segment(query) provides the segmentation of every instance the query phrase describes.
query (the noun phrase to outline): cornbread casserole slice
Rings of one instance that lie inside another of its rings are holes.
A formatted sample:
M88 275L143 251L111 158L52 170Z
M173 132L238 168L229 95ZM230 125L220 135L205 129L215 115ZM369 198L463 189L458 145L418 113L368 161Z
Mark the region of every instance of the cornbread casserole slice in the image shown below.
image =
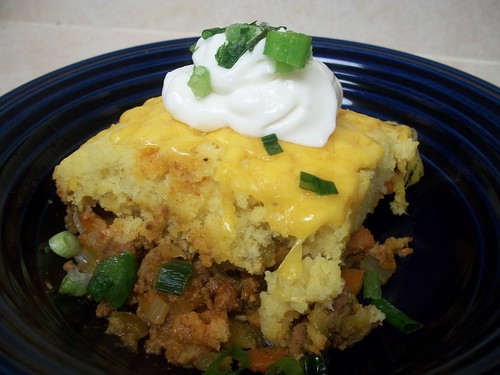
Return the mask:
M339 110L336 129L324 147L313 148L280 141L284 152L269 157L259 138L244 137L227 128L204 134L176 120L165 110L161 98L152 98L143 105L125 112L118 123L96 135L58 165L54 172L58 195L68 207L68 225L79 237L86 260L77 267L90 272L102 259L127 251L136 255L141 263L136 284L128 303L149 329L148 351L159 353L164 350L169 361L182 365L204 367L197 362L204 354L216 352L230 343L235 321L260 328L265 339L273 345L287 348L292 355L307 352L317 353L329 347L343 348L359 340L384 319L384 315L373 306L363 306L344 290L341 268L350 236L361 228L364 220L384 195L394 193L391 210L400 216L406 209L405 188L418 181L422 173L415 132L410 127L385 122L347 110ZM208 286L209 272L220 272L209 297L198 297L193 289L187 293L198 302L186 303L179 307L178 298L155 290L154 281L161 265L175 257L195 262L196 282L200 290ZM299 175L302 170L335 183L339 194L320 196L299 187ZM340 323L329 318L340 298L349 302L350 323ZM169 309L162 316L147 314L153 299L161 300ZM102 301L97 310L99 316L112 316L112 309ZM223 302L230 293L220 294L223 287L232 288L236 291L232 304ZM239 273L238 283L229 280L234 273ZM181 328L188 330L190 335L180 335Z

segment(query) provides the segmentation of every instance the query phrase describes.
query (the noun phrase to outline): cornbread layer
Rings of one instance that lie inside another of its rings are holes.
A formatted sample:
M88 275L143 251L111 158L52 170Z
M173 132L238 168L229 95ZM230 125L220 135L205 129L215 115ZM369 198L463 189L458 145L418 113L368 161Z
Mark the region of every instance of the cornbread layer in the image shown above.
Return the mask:
M340 274L343 253L350 234L359 229L367 214L373 211L384 194L395 193L390 207L396 215L406 211L405 187L418 181L422 173L415 132L409 127L385 122L347 110L339 110L336 129L324 147L312 148L280 141L284 152L269 157L260 140L244 137L227 128L204 134L175 120L165 110L160 98L152 98L142 106L124 112L118 123L96 135L58 165L54 172L58 195L69 208L81 242L89 256L89 269L101 259L127 250L135 253L153 251L171 251L184 258L198 257L203 267L219 264L227 264L253 275L264 275L266 286L260 296L259 325L266 338L274 344L286 346L290 342L292 322L300 316L309 316L307 331L310 352L320 352L328 340L318 327L322 314L332 307L332 300L341 294L344 283ZM301 170L335 183L339 194L321 196L298 187ZM384 317L375 307L356 307L366 322L365 327L376 326ZM96 214L104 219L104 225L96 225L92 219Z

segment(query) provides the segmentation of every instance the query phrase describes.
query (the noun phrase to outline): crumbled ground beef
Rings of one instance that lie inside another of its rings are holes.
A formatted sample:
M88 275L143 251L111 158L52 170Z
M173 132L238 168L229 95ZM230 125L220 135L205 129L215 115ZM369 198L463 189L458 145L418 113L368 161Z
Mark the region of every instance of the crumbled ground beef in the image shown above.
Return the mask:
M107 229L113 219L98 211L87 211L78 213L69 207L67 218L68 227L78 233L81 244L89 250L85 265L91 269L99 260L128 250L138 257L140 266L133 294L129 298L126 314L117 314L106 301L99 303L96 309L96 315L111 320L107 332L121 337L124 345L136 351L140 340L144 339L144 351L154 354L164 354L169 362L186 367L197 367L203 370L217 355L219 351L230 345L236 345L246 349L257 349L268 345L259 328L260 294L266 287L263 275L251 275L228 264L215 264L210 267L204 266L199 258L184 250L179 244L169 243L158 245L138 241L124 245L115 241L113 233ZM353 294L345 290L332 301L330 306L312 306L309 314L294 321L287 347L280 355L300 356L318 343L311 343L311 335L307 331L310 321L318 330L317 340L326 340L324 347L330 348L345 349L366 336L374 326L380 324L381 319L374 319L378 312L373 306L362 306ZM351 235L343 261L343 267L363 269L367 262L379 268L388 278L396 269L396 256L405 256L413 252L409 247L410 237L390 238L381 244L376 242L368 229L363 227ZM155 285L160 266L174 259L183 259L191 262L194 268L182 296L178 296L157 291ZM276 252L275 264L279 265L288 252L287 247ZM64 265L68 269L76 266L72 261ZM131 332L126 331L130 325Z

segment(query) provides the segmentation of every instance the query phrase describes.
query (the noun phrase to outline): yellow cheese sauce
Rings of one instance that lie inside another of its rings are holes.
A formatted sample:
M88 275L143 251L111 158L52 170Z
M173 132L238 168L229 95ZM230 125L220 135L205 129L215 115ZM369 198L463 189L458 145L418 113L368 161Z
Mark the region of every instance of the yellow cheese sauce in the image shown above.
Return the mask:
M385 125L380 121L340 109L337 120L337 128L324 147L318 148L303 146L281 141L284 152L273 156L268 155L260 138L249 138L241 135L226 127L209 133L203 133L175 120L166 112L160 97L146 101L145 105L126 111L120 119L121 126L112 132L111 139L116 144L128 143L138 148L157 147L160 155L176 160L193 157L194 150L202 144L208 143L222 151L222 157L213 177L220 185L225 204L223 222L228 233L234 230L235 212L234 202L236 193L251 196L263 204L267 221L272 230L282 235L304 239L324 225L336 227L343 224L348 213L355 210L362 199L359 171L366 169L375 170L384 155L384 148L363 132L352 126L353 122L361 124L367 121L364 131ZM301 170L335 183L339 193L335 195L320 196L299 187Z

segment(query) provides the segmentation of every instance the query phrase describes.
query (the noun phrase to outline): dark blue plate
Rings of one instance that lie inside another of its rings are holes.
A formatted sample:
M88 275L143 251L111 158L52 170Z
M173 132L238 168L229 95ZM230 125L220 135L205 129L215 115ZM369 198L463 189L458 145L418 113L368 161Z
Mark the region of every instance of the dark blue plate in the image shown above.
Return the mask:
M348 350L331 353L331 372L337 374L479 374L496 371L500 360L500 296L499 165L500 88L467 74L434 62L392 50L337 40L314 38L314 54L323 59L342 81L345 91L344 107L384 119L408 124L418 130L426 173L422 181L409 190L410 209L406 217L393 217L384 201L367 223L379 240L391 235L412 235L415 254L401 262L398 272L383 292L386 297L425 326L421 331L405 336L387 326L377 329L365 340ZM60 296L50 291L49 285L57 285L62 275L60 258L43 253L42 248L50 236L64 227L64 209L55 195L51 174L55 165L92 135L116 121L120 113L160 93L164 75L171 69L190 63L189 47L195 39L185 39L141 46L104 55L69 66L24 85L0 98L0 372L48 374L185 374L197 372L170 368L161 357L130 353L120 348L113 337L102 334L103 323L94 318L91 304Z

